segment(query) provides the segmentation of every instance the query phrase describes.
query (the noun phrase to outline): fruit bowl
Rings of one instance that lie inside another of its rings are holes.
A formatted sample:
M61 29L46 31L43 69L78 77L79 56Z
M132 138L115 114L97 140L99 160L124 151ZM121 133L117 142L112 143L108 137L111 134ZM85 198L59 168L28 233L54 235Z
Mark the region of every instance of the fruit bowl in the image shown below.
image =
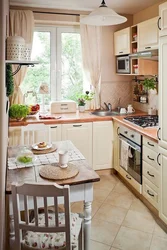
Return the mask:
M39 112L40 108L40 105L38 104L34 104L36 105L29 105L29 114L27 115L35 115Z
M31 112L27 115L35 115L40 111L29 111Z

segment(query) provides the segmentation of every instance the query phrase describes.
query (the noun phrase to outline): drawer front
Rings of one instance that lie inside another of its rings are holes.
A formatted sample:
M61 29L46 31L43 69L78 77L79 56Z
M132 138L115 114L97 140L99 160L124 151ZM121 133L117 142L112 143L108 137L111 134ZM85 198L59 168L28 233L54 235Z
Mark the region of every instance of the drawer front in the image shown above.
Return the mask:
M131 178L131 174L130 176L122 167L120 167L120 171L119 172L124 179L129 183L140 193L142 193L142 187L132 176Z
M158 165L159 166L157 162L158 153L152 150L145 146L143 146L143 160L145 161L153 167L154 167L158 169Z
M159 172L156 170L158 169L156 169L147 163L148 162L143 161L143 175L150 181L155 185L158 187L159 187Z
M143 137L143 145L144 145L152 150L155 150L153 151L158 152L158 143L155 142L145 137Z
M158 203L158 198L159 200L158 193L158 188L147 179L143 176L143 196L157 209L159 208Z

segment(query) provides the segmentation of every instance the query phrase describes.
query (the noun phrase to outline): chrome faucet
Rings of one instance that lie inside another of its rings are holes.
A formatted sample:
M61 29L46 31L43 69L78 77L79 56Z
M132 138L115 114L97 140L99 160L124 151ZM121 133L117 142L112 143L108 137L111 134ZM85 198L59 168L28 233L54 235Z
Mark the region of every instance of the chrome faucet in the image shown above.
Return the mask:
M111 103L108 103L108 105L105 101L104 104L109 112L110 111L112 110L112 106Z

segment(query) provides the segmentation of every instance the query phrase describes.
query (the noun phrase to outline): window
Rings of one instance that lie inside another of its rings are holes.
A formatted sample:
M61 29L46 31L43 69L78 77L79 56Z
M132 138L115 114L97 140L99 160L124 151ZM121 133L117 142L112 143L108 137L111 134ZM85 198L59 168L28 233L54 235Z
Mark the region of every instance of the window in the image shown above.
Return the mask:
M71 27L65 27L61 28L57 27L36 27L34 32L32 52L32 60L39 61L39 64L28 68L27 74L21 86L23 94L30 90L37 93L37 102L41 103L42 96L38 93L39 87L42 82L48 83L50 87L50 94L45 96L45 103L48 104L52 100L57 100L68 99L77 100L77 96L82 92L84 87L83 84L82 59L81 54L81 41L80 36L79 29L75 29ZM28 95L26 98L26 103L34 103L33 96Z

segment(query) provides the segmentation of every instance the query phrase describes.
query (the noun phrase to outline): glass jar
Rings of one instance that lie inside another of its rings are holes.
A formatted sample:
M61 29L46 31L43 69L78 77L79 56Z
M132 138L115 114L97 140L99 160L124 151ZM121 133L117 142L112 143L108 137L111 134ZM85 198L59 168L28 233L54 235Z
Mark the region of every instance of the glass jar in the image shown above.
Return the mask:
M29 148L25 147L23 147L18 153L16 159L18 163L25 164L29 164L33 162L34 158L34 156L32 152Z

